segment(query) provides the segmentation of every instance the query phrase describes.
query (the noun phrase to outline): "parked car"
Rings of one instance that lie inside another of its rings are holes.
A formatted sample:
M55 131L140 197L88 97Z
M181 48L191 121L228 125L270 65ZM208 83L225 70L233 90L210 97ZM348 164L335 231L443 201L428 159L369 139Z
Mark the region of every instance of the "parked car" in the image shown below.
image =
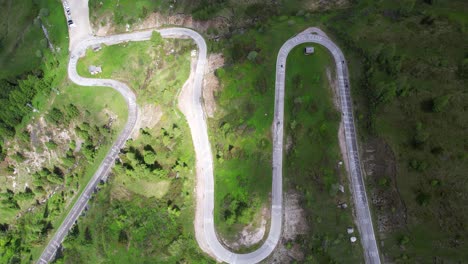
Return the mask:
M69 27L76 27L76 24L72 21L74 20L68 20L67 22Z

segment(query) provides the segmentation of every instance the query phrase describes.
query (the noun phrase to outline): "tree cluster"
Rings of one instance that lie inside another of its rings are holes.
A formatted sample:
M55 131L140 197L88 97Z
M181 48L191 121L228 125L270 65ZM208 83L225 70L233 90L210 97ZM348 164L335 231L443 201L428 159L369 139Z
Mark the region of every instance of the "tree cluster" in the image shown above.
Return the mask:
M9 139L15 135L15 130L22 121L25 116L33 112L33 107L32 102L35 96L39 93L50 93L51 78L44 78L40 75L28 75L25 79L21 79L17 81L13 82L6 80L0 80L0 88L2 92L0 95L0 136L2 140Z

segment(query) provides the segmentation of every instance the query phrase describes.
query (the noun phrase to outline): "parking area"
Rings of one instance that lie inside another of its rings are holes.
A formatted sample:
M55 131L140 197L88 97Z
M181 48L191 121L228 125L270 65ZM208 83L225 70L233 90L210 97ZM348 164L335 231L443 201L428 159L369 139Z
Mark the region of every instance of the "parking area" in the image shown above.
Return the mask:
M72 50L75 45L81 41L93 35L92 30L90 23L88 14L89 14L88 4L88 0L63 0L62 3L67 22L69 29L69 49Z

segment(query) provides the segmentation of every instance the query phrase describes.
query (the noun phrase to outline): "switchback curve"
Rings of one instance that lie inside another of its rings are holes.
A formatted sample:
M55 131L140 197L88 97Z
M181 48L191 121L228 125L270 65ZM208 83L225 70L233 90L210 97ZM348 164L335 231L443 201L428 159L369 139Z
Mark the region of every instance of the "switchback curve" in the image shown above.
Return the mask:
M349 90L347 79L348 74L343 54L336 45L318 30L309 29L290 39L283 45L278 54L276 69L275 100L273 131L272 192L271 224L268 237L260 248L248 254L236 254L225 248L218 240L214 225L214 193L213 160L207 131L206 118L201 101L204 66L206 62L206 44L203 38L195 31L183 28L167 28L159 31L163 37L191 37L199 47L199 52L192 94L192 102L189 108L183 110L190 127L197 160L197 210L195 218L195 231L197 240L201 248L207 253L219 260L231 263L257 263L269 256L276 246L281 235L283 217L282 194L283 123L284 117L284 84L287 55L292 48L302 43L311 42L325 46L333 55L337 68L338 81L345 128L347 150L349 155L350 172L353 194L356 206L358 226L360 230L367 263L380 263L380 261L360 168ZM135 126L138 111L134 94L128 86L116 80L84 78L77 74L76 65L79 57L84 55L88 47L97 44L104 44L111 45L127 41L138 41L149 40L153 30L144 31L99 38L89 38L79 43L71 52L68 70L69 78L78 85L87 86L108 86L118 91L125 99L128 106L128 119L125 127L91 180L88 184L68 215L43 252L38 263L46 263L52 260L56 251L68 232L84 209L94 189L100 180L106 176L113 164L119 152ZM312 30L317 33L311 35Z
M128 116L126 124L122 131L93 176L56 232L42 253L37 263L47 263L53 260L57 250L67 234L85 208L95 188L100 181L106 178L118 155L121 148L122 148L134 129L137 120L138 110L135 94L127 85L121 82L109 79L85 78L80 76L77 72L76 66L79 58L85 55L86 49L94 45L99 44L113 45L129 41L144 41L150 39L153 31L158 31L163 37L168 38L172 37L179 38L189 37L195 41L199 48L199 57L197 63L195 82L194 87L199 87L193 96L201 96L201 89L204 66L206 62L206 44L202 36L196 32L192 30L184 28L167 28L159 30L150 30L126 34L122 34L104 37L91 37L85 39L72 48L70 54L70 58L68 66L68 75L70 80L75 83L82 86L98 86L109 87L119 92L125 99L128 109Z

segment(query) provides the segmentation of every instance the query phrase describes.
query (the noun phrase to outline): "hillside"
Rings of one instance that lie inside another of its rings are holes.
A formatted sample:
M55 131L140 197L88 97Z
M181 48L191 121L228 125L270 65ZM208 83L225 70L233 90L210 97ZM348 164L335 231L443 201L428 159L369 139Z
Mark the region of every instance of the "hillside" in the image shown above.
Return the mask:
M201 0L197 1L89 0L90 16L96 34L113 34L156 26L173 25L191 27L203 34L207 41L210 53L221 61L204 78L210 80L204 98L209 107L208 130L215 160L215 225L225 244L238 252L247 252L261 245L266 234L261 233L269 223L266 211L270 206L271 176L271 129L275 82L274 78L276 55L284 41L310 26L320 27L341 47L349 63L351 87L367 189L379 246L384 262L423 263L463 263L468 261L467 196L468 144L467 85L468 79L468 3L462 0L260 1ZM0 88L0 173L0 261L28 263L39 251L90 176L124 122L125 111L119 98L112 91L78 88L67 81L65 68L68 54L67 30L62 7L56 0L7 1L0 2ZM75 250L65 251L59 262L75 261L93 251L91 261L104 262L112 257L108 251L99 256L95 247L104 247L107 241L122 250L119 258L131 260L136 253L145 255L148 261L206 261L194 244L191 222L193 198L188 190L192 185L193 154L183 149L192 147L180 135L191 136L174 109L153 129L141 131L140 138L130 141L109 182L93 200L89 212L64 246ZM362 261L362 251L358 244L350 244L345 228L353 226L353 206L338 144L339 116L334 102L332 68L327 52L316 46L317 53L308 61L299 48L290 54L288 72L286 102L284 190L289 206L298 212L298 232L284 239L268 263L293 261L346 263ZM171 48L160 54L169 69L153 65L154 55L150 44L104 47L102 53L88 53L78 68L85 76L88 64L107 63L103 77L117 78L130 84L140 96L137 102L162 115L155 102L170 110L172 100L187 74L189 43L170 42L181 57L171 58ZM143 240L140 233L123 230L149 221L151 210L159 211L159 224L167 224L167 231L151 226L146 230L151 241ZM237 234L245 231L248 235L260 233L259 237L248 242ZM152 243L161 243L162 251L148 250ZM132 179L134 170L139 170L145 177ZM186 192L174 196L166 188ZM113 221L127 212L125 221ZM336 206L349 203L348 211ZM41 25L49 32L48 42ZM150 170L159 177L144 174ZM132 50L145 51L133 56ZM173 152L171 157L161 154Z

